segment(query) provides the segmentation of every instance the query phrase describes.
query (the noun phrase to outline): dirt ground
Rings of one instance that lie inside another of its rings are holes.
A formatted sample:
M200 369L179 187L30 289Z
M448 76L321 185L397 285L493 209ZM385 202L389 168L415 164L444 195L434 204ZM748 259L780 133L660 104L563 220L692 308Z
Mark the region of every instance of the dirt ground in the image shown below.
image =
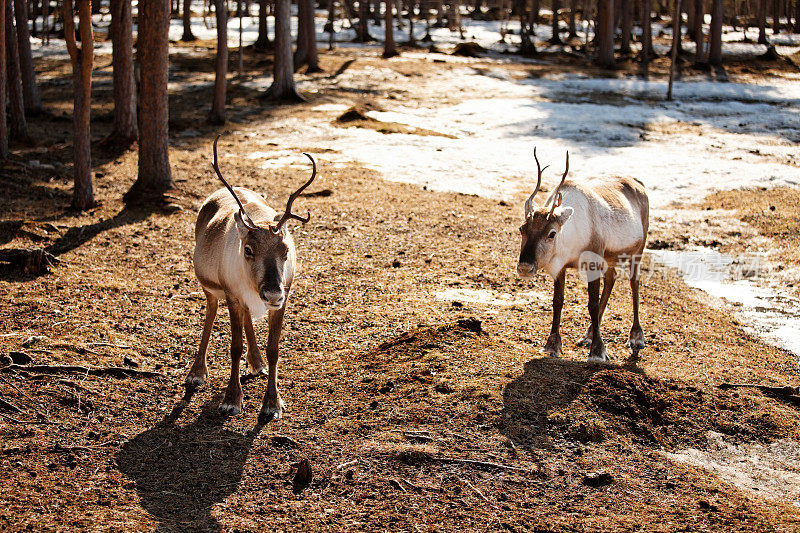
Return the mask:
M704 447L710 430L736 443L799 439L800 415L793 397L718 387L722 382L797 385L800 372L794 356L749 335L737 319L671 274L656 271L645 261L641 320L649 345L635 356L625 346L632 312L626 283L617 285L603 323L611 364L588 364L586 349L575 347L588 322L585 291L577 274L568 275L563 321L564 358L551 360L540 355L549 328L551 282L543 275L525 281L514 278L522 196L509 203L391 183L359 165L326 164L326 153L319 154L320 174L311 191L330 190L332 194L300 198L296 206L313 214L310 223L294 228L301 264L289 306L281 344L280 387L288 408L285 418L260 427L255 423L266 383L260 377L245 382L244 414L227 420L216 413L229 372L227 314L223 309L212 333L208 387L186 399L182 383L198 346L205 303L192 270L193 224L201 201L220 186L209 169L214 129L203 125L211 88L173 93L171 125L175 208L126 207L120 199L136 177L136 152L106 153L98 144L94 153L97 208L82 214L69 212L70 182L69 87L57 82L66 64L50 61L42 94L51 115L30 121L37 147L12 146L14 158L0 173L0 243L5 248L41 246L61 260L47 275L28 276L3 264L0 271L0 530L328 530L693 531L784 531L800 529L800 512L795 505L726 483L705 470L671 460L665 452ZM292 107L264 106L250 90L231 84L232 124L220 143L223 171L234 184L262 192L278 208L308 174L303 168L262 171L245 155L263 148L250 133L261 123L314 113L313 103ZM791 244L796 237L763 220L755 194L796 225L797 191L720 193L706 201L733 211L764 238ZM364 95L330 78L357 52L341 49L323 56L313 100L352 103L354 98L391 102L392 86ZM211 56L174 56L175 76L187 81L211 79ZM452 64L415 60L383 62L374 55L357 60L405 72L455 68ZM99 140L110 127L110 86L96 89L94 136ZM514 295L502 305L475 304L467 297L438 298L444 291ZM566 63L502 67L526 75L551 69L579 68ZM253 75L269 61L252 55L247 64ZM304 459L311 465L311 482L296 475ZM662 225L653 238L677 242ZM781 75L778 67L760 65L761 75ZM255 325L260 342L265 342L266 324ZM419 90L413 98L445 98ZM280 146L301 153L305 146ZM60 367L78 364L93 371ZM734 247L730 236L715 237ZM35 158L41 166L21 165Z

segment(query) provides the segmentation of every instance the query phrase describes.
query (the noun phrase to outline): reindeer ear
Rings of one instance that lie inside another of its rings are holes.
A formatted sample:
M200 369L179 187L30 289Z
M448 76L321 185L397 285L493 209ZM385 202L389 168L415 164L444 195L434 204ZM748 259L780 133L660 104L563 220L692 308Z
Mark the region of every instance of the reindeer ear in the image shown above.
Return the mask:
M554 210L554 217L557 223L562 227L571 216L574 212L573 207L567 206L565 207L559 207Z
M234 213L234 220L241 240L244 241L250 231L243 220L241 214L242 213L238 211Z

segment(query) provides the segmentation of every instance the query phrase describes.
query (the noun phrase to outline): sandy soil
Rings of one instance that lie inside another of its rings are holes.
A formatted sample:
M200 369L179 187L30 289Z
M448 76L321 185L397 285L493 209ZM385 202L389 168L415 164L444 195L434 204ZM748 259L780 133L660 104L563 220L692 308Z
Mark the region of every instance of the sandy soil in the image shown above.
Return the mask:
M67 87L48 83L41 92L54 116L31 121L39 147L14 147L17 161L36 159L54 169L10 164L2 169L0 241L4 247L43 246L62 260L49 274L31 278L4 266L0 273L0 348L0 436L0 525L7 530L244 530L283 529L514 530L782 531L800 529L800 511L783 496L738 488L703 468L672 459L667 452L706 447L711 430L734 444L761 445L799 437L796 399L747 389L719 390L720 382L796 385L799 365L793 356L752 337L723 309L669 274L646 275L642 291L642 315L648 346L635 357L624 347L632 313L626 284L617 286L603 324L612 364L586 364L587 350L575 347L587 324L585 291L577 275L569 275L563 322L564 358L556 361L539 355L549 328L551 282L542 275L529 282L514 278L522 195L513 204L387 182L363 166L330 162L337 154L319 152L320 176L313 190L331 189L333 195L301 198L297 208L313 212L311 222L294 230L301 260L281 343L280 386L289 410L284 420L261 427L255 422L266 382L258 378L245 383L245 413L227 420L215 413L229 371L227 317L224 310L213 331L209 386L187 400L181 385L199 341L204 302L191 265L193 223L201 201L219 186L209 169L212 129L201 124L210 88L172 95L172 161L177 209L126 208L119 199L136 178L136 153L94 153L98 207L82 215L68 211L70 150ZM296 107L263 107L249 90L231 88L233 125L220 143L223 170L236 185L259 190L277 207L308 173L303 165L263 171L245 155L265 147L250 132L261 124L312 112L313 103ZM329 79L352 52L325 54L315 100L352 103L353 95ZM735 210L765 238L785 241L760 221L745 193L729 193L708 201ZM130 377L12 365L29 359L36 365L81 365L93 369L120 367L157 373ZM212 62L176 58L185 79L209 79ZM99 87L95 136L107 131L110 87ZM454 68L447 63L408 61L385 63L397 70ZM795 190L768 197L778 212L790 217ZM386 101L397 95L390 84L357 94L358 98ZM295 479L303 458L312 466L310 484ZM424 92L424 77L413 98L440 100L441 95ZM657 229L654 238L672 242L677 238ZM455 290L462 296L440 300L435 295ZM257 324L258 339L265 341L266 324ZM249 70L264 69L253 56ZM299 154L305 146L280 146Z

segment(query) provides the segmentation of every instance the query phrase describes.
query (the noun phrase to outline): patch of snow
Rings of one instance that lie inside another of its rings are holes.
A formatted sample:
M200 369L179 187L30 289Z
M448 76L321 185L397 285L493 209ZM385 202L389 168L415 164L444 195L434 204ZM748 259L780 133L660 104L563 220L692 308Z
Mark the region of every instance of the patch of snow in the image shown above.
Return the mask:
M535 291L524 292L513 295L508 293L499 293L495 291L480 289L470 289L448 288L448 289L437 291L435 297L440 300L464 302L474 304L503 307L517 305L524 305L532 302L548 300L548 298L545 294Z

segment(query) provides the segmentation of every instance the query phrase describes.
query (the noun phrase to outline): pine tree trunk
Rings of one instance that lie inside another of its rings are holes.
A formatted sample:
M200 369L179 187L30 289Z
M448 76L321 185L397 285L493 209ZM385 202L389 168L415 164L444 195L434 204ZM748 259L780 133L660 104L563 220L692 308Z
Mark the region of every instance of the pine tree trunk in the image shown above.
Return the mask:
M72 64L74 91L73 125L74 133L73 149L74 159L74 183L72 207L78 210L86 210L94 205L91 169L90 106L91 98L91 79L94 56L94 48L90 0L78 0L78 14L80 30L81 48L77 49L72 0L63 0L63 9L65 40Z
M559 23L558 12L560 8L560 0L552 0L552 9L553 13L552 24L552 36L549 42L552 44L562 44L562 41L559 34Z
M386 0L385 3L384 22L385 28L385 41L384 45L383 58L387 59L399 55L395 45L393 30L393 21L392 4L391 0Z
M5 58L7 54L5 43L6 42L5 3L12 0L0 0L0 102L7 102L7 79L6 62ZM5 160L8 156L8 133L6 117L6 105L0 105L0 159Z
M768 41L766 37L766 2L769 0L758 0L758 10L759 32L757 43L761 44L768 44Z
M253 47L259 50L266 50L270 48L272 44L269 38L268 31L267 17L268 9L268 0L259 0L258 32L258 35Z
M701 64L707 61L704 52L704 46L705 40L703 30L705 10L704 9L703 0L695 0L694 7L695 10L694 17L695 26L693 30L695 37L694 41L696 45L695 58L695 64Z
M356 39L357 42L363 43L373 41L374 39L369 33L368 23L369 25L369 5L368 0L359 0L359 10L358 33Z
M773 35L777 35L780 31L781 27L780 20L780 7L781 5L779 0L772 0L772 15Z
M115 146L126 148L138 139L135 78L133 60L132 13L131 0L111 0L112 32L113 77L114 114L112 131L107 141Z
M290 25L290 0L275 0L275 29L273 75L273 82L267 92L267 96L277 101L303 101L296 88L293 76L294 72L293 65L292 47Z
M316 31L315 2L314 0L298 0L302 2L307 2L307 9L306 16L307 22L305 28L307 51L307 55L306 62L308 66L306 73L321 72L322 70L319 66L319 56L318 52Z
M214 86L212 106L208 120L212 124L224 124L226 120L226 113L225 109L227 82L228 58L229 54L228 45L227 22L227 9L225 0L215 0L215 12L217 28L217 50L215 62L215 82Z
M643 0L643 4L641 17L642 37L641 41L642 47L640 57L643 67L647 67L652 57L652 32L651 13L652 9L651 0Z
M710 42L709 63L714 66L720 66L722 63L722 29L724 12L723 7L723 0L713 0L712 9L712 16L710 30Z
M191 0L183 0L183 14L182 18L183 24L183 34L180 40L187 42L196 40L191 28Z
M576 27L577 9L578 0L569 0L569 8L570 10L568 27L569 31L568 37L571 39L578 36Z
M307 33L305 27L308 19L306 15L308 8L308 2L305 0L297 0L297 23L298 25L295 51L293 57L293 68L296 71L306 63L308 52Z
M42 107L37 88L33 63L28 25L27 6L27 0L14 0L14 6L17 25L17 36L23 95L25 113L31 116L37 115L42 112Z
M17 48L17 40L13 17L13 12L11 2L7 0L5 10L6 29L7 77L9 115L8 117L10 138L28 142L29 139L24 111L24 107L20 74L19 56Z
M606 68L613 68L615 64L614 61L614 0L599 0L599 8L597 30L597 42L598 50L597 61L600 66Z
M168 59L169 0L140 0L138 21L139 27L137 48L141 75L139 98L139 126L140 136L137 180L125 196L126 202L147 201L160 198L172 185L168 146L168 120L169 116L168 95Z
M632 16L630 0L620 0L621 10L621 39L620 54L628 56L631 54L631 43L632 21Z

